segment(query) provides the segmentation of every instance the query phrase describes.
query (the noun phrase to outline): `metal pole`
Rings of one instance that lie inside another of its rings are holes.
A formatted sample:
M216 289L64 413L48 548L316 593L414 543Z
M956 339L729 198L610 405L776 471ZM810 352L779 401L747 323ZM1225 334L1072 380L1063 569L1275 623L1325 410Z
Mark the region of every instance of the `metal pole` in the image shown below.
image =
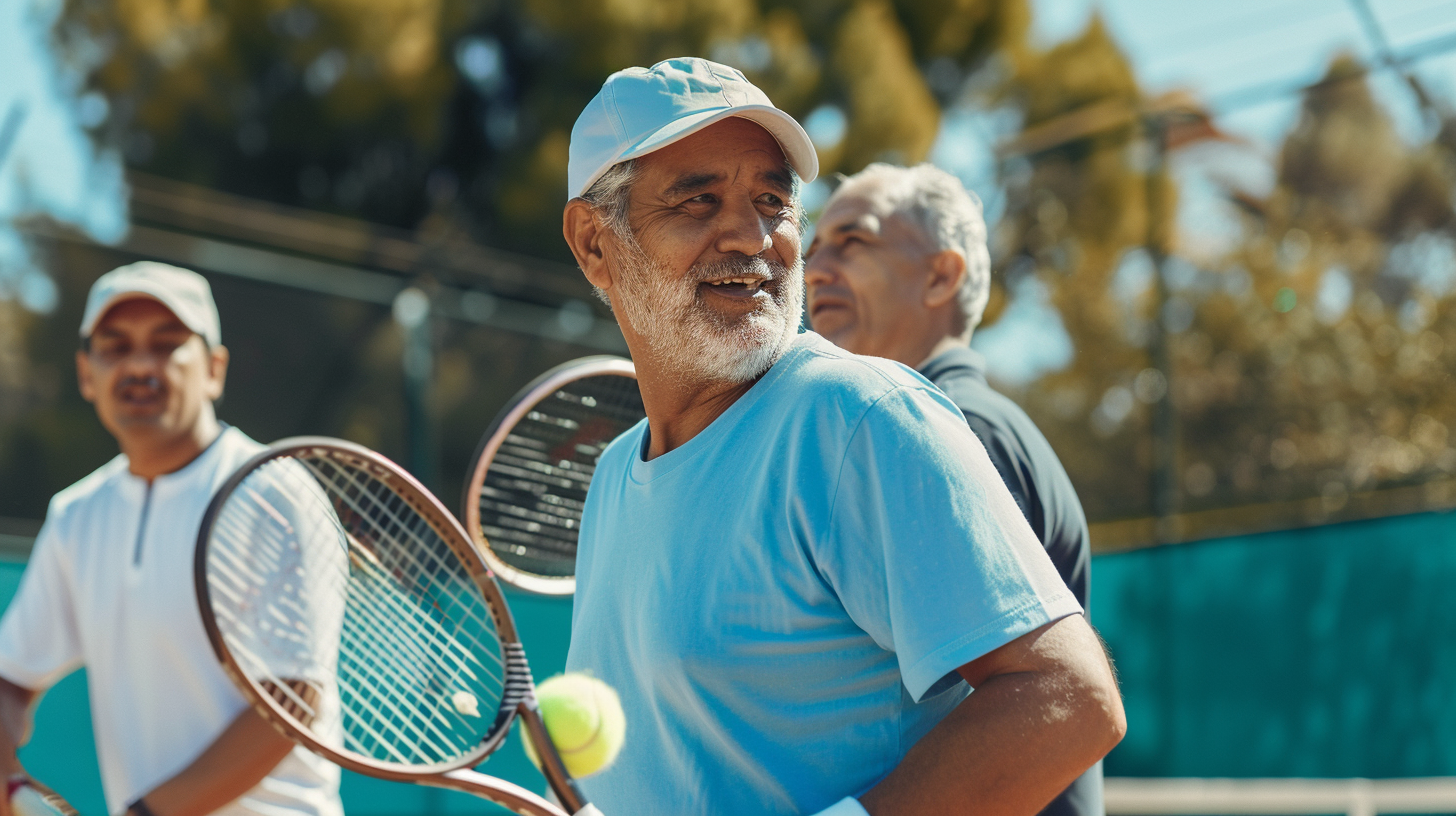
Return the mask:
M1152 423L1153 463L1150 480L1152 511L1155 523L1154 538L1158 545L1178 541L1177 517L1179 498L1177 472L1177 429L1175 408L1173 402L1173 375L1166 318L1167 306L1170 300L1165 268L1167 259L1166 234L1173 223L1163 193L1163 179L1166 172L1166 123L1160 115L1150 115L1144 119L1145 140L1150 151L1146 178L1147 222L1146 248L1154 271L1155 308L1149 345L1151 367L1162 375L1164 382L1162 393L1153 405Z
M438 490L435 423L432 389L434 374L434 323L430 298L422 289L412 286L401 291L393 302L393 316L403 333L403 386L406 414L406 468L431 490Z

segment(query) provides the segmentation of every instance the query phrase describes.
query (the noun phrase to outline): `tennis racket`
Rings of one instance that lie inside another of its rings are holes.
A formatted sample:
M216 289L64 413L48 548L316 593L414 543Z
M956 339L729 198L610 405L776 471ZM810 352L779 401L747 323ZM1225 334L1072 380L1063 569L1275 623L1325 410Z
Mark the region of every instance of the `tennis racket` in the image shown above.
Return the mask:
M7 785L7 792L12 814L16 816L78 816L78 811L57 793L41 783L22 775L9 778Z
M524 816L601 815L583 799L550 742L538 711L532 676L511 615L496 582L463 530L440 502L399 466L366 448L333 438L303 437L281 441L248 461L219 490L205 513L196 548L194 578L203 622L222 666L259 713L290 738L340 766L377 777L474 793ZM515 718L542 760L543 771L561 807L520 786L468 770L502 745Z
M575 591L575 564L579 528L586 495L599 456L608 443L646 417L632 362L613 356L594 356L568 362L549 370L523 388L498 414L479 445L464 493L462 518L468 531L497 577L515 587L540 594L567 595Z

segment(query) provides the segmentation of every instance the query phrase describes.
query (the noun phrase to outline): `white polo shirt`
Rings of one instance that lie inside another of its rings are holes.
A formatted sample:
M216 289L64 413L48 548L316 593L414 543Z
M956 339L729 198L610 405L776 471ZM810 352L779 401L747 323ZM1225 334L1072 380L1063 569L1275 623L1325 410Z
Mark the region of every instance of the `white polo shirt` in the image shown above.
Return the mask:
M128 804L185 768L213 743L248 704L219 666L201 622L193 582L194 549L202 517L213 494L237 467L264 447L229 426L207 450L181 470L154 479L151 484L129 472L124 454L55 496L16 595L0 621L0 675L25 688L43 690L84 664L88 673L93 726L109 813L121 814ZM298 746L254 789L216 813L228 816L341 816L338 768Z

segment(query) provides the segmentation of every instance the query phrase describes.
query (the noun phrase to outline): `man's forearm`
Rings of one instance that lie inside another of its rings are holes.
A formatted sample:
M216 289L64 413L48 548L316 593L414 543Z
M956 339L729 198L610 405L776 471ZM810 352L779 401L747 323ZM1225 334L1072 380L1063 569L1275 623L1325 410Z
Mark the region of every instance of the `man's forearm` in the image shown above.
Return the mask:
M18 749L28 741L31 728L34 705L40 696L38 692L19 686L0 677L0 771L5 777L24 772L17 758Z
M156 816L204 816L237 799L255 786L273 770L293 748L293 743L278 732L250 708L243 711L214 742L185 769L144 796L145 806Z
M976 690L908 752L897 768L860 799L872 816L905 816L964 813L980 816L1032 816L1119 742L1125 728L1122 709L1110 669L1089 626L1071 624L1047 630L1043 646L1067 655L1073 666L1059 665L1053 669L1000 673L982 680Z

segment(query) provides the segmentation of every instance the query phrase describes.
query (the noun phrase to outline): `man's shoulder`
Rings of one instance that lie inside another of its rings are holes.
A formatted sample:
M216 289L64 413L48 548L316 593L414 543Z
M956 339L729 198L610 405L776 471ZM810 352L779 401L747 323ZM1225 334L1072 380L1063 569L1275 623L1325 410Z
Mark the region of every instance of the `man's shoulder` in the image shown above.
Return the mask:
M958 349L937 358L925 367L925 374L936 387L945 393L971 424L979 430L992 430L1018 447L1043 444L1046 440L1037 425L1019 404L990 385L976 366L979 357L968 349ZM957 353L963 353L965 358L957 357Z
M228 426L222 433L217 441L220 448L219 466L226 469L230 472L249 459L266 449L267 446L254 440L235 426Z
M126 475L128 463L125 455L119 454L99 468L56 494L52 497L47 514L47 522L57 522L70 515L83 510L114 488L115 484Z
M897 362L886 359L857 355L839 348L813 332L806 332L796 341L789 360L790 368L782 379L780 388L793 398L810 394L820 398L831 398L838 408L850 403L868 407L892 392L907 389L938 394L929 382L913 370Z

